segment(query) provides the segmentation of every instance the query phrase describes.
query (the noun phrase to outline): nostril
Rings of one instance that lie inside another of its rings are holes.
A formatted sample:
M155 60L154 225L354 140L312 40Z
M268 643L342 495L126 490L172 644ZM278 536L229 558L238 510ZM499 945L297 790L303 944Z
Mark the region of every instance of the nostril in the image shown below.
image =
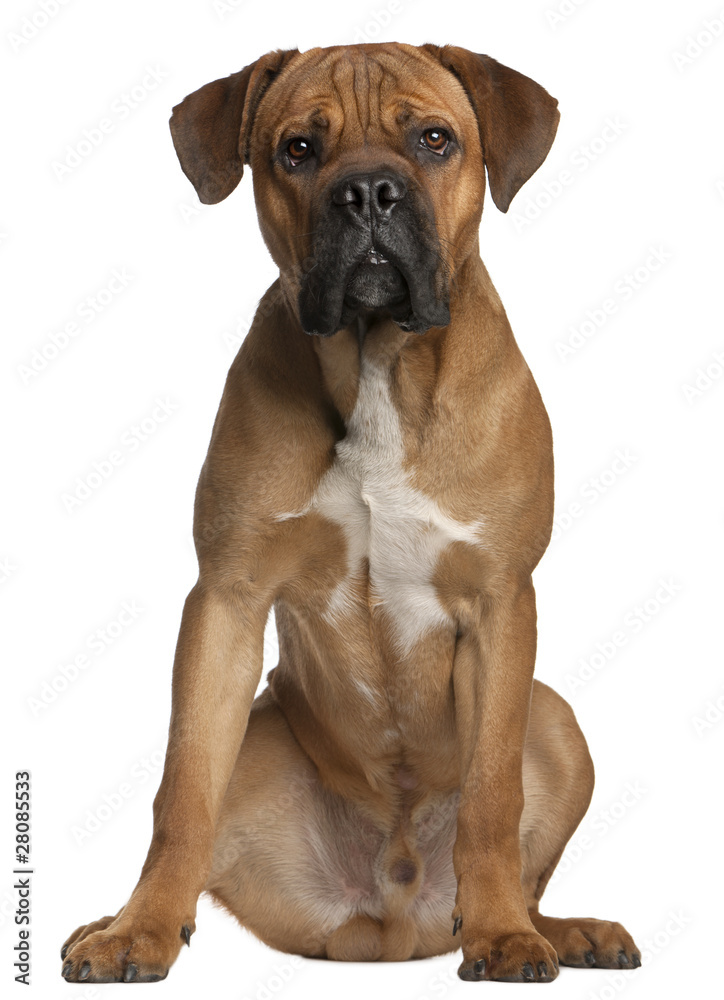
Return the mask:
M406 197L407 190L404 181L388 174L372 174L366 175L349 176L343 179L332 189L331 196L333 204L347 209L355 215L364 215L368 213L388 215L395 203Z
M383 183L378 190L378 200L383 205L397 200L394 196L390 183Z
M376 187L376 196L378 205L383 209L387 209L392 205L405 197L406 191L402 183L390 178L381 178Z
M364 193L356 183L349 182L340 185L334 190L332 199L335 204L342 206L346 205L360 207L364 204L365 200Z

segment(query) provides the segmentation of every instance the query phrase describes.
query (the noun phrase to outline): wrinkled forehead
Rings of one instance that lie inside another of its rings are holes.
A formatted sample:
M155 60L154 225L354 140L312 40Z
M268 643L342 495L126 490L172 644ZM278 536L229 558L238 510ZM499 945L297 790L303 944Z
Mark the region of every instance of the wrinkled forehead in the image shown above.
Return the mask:
M297 56L268 90L258 111L257 122L275 143L296 132L317 131L330 134L335 140L360 141L375 132L395 133L406 123L447 126L458 136L476 125L472 108L460 82L430 53L416 47L399 44L371 44L310 50Z

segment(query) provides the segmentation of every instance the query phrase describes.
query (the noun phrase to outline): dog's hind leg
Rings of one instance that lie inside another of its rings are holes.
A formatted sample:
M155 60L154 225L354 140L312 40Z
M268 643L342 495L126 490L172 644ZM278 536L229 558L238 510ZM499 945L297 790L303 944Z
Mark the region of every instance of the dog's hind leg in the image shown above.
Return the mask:
M592 795L594 779L593 767L585 740L569 705L550 688L536 681L534 687L529 727L524 756L524 781L525 805L521 821L521 849L523 861L523 887L531 921L557 952L561 964L578 967L635 968L641 964L639 951L629 933L618 923L590 918L555 918L542 915L538 908L543 892L563 853L566 845L587 810Z
M381 957L381 908L374 875L374 865L384 835L350 803L327 791L320 783L315 765L300 746L268 690L256 700L218 821L213 864L205 890L266 944L283 951L309 956L362 961Z

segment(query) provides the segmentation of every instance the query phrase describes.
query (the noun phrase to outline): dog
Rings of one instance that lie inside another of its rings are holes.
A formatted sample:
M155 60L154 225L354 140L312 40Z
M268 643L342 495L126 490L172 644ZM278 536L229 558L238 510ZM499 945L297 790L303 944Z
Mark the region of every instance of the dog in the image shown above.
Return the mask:
M264 942L281 951L345 961L398 961L462 950L461 979L548 983L565 966L632 969L640 965L640 950L619 922L543 916L538 901L591 799L594 776L586 742L566 701L534 678L536 611L531 575L550 539L554 509L551 428L540 396L479 254L478 237L487 175L491 198L502 212L548 154L560 119L556 101L541 85L491 58L454 46L379 44L271 52L229 77L205 85L175 107L169 124L181 167L206 205L228 197L250 164L261 232L279 271L230 370L197 489L193 527L200 573L184 607L173 674L172 716L149 853L136 888L120 912L77 929L62 947L63 977L72 983L162 980L194 931L198 896L204 890ZM279 660L259 697L265 623L273 608L279 637Z

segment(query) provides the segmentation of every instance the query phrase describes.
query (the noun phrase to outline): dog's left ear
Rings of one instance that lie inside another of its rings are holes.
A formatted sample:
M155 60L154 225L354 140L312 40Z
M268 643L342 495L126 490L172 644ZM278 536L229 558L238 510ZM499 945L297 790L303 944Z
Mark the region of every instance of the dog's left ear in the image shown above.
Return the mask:
M427 44L422 47L439 58L443 66L457 76L466 92L477 117L483 154L493 201L502 212L507 212L513 197L545 160L554 139L560 115L557 109L557 100L533 80L501 64L489 56L477 54L456 46L439 46Z
M248 161L248 150L254 114L264 93L273 79L299 50L276 50L265 55L236 73L208 84L188 96L174 109L169 123L175 148L184 172L194 186L201 202L208 204L218 203L233 191L242 177L244 163Z

